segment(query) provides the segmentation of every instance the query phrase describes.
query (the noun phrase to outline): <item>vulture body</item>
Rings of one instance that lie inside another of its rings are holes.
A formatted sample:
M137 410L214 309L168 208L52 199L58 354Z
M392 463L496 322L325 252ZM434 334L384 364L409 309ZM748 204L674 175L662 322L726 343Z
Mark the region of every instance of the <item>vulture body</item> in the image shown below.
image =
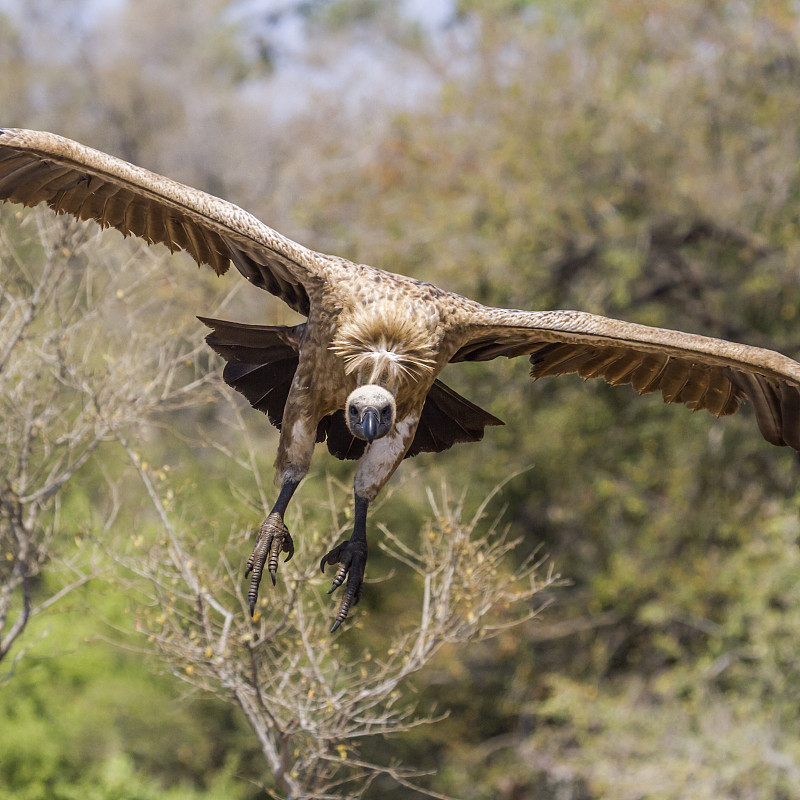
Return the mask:
M332 630L338 628L359 598L367 559L366 517L369 505L405 457L444 450L456 443L481 440L485 427L502 423L436 379L446 363L528 355L533 378L571 373L631 386L641 394L660 391L665 401L722 416L734 413L746 399L752 404L760 431L770 443L800 450L800 364L776 352L671 330L647 327L577 311L526 311L491 308L417 280L310 250L284 237L233 204L51 133L0 128L0 199L31 206L43 202L55 210L186 252L221 275L233 265L249 282L277 296L308 319L296 327L258 326L200 318L212 330L206 341L227 361L222 377L281 430L275 470L281 488L275 504L259 529L246 574L252 573L248 598L253 614L265 564L274 582L280 553L293 554L294 544L282 520L292 495L309 468L315 444L324 440L333 456L359 460L354 482L354 534L323 557L320 566L339 565L330 591L346 584Z

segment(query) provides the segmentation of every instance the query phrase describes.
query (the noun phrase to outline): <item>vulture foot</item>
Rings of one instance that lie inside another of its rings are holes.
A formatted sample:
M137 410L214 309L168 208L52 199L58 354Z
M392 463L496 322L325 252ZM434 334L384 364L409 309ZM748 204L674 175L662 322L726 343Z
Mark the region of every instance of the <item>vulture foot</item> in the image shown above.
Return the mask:
M274 586L276 582L275 576L278 566L278 559L281 552L289 553L284 561L290 560L294 553L294 546L292 538L283 521L282 515L277 512L272 512L260 526L253 551L246 564L245 578L252 572L248 596L251 618L254 614L259 587L265 563L270 574Z
M336 631L345 619L351 607L356 605L360 598L368 552L366 541L356 538L341 543L322 558L320 564L321 571L324 573L326 565L340 564L328 593L329 595L346 581L345 591L331 631Z

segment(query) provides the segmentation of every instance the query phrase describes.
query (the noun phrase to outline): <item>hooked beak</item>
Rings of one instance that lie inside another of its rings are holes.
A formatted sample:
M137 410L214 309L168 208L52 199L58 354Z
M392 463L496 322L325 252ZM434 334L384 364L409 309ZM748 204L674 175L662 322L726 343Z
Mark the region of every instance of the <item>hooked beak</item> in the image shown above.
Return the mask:
M364 411L361 422L363 432L367 442L371 444L378 434L379 426L379 415L377 409L368 406Z

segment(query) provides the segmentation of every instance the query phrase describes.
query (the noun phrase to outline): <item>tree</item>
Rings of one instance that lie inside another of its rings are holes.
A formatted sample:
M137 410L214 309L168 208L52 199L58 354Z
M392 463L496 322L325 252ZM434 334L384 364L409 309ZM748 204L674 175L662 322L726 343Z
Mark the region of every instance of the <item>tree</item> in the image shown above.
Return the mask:
M218 35L217 18L176 12L189 33L175 38L127 34L131 26L111 25L118 38L100 36L89 74L100 92L75 86L86 79L82 64L31 63L10 26L2 27L0 90L13 123L56 130L121 153L130 145L146 165L229 196L283 232L313 247L419 277L490 302L530 308L573 307L770 346L798 357L798 93L797 12L791 3L603 2L461 4L460 48L440 100L400 115L386 130L370 119L344 123L349 91L326 92L317 114L278 123L273 110L285 107L267 78L249 76L238 84L210 58L186 81L197 45ZM481 443L403 466L404 483L380 513L390 531L410 545L426 519L423 484L439 471L482 498L503 474L535 465L503 488L511 530L545 546L572 584L538 622L501 635L486 646L444 647L430 668L410 676L406 687L424 708L448 709L450 717L392 739L392 759L436 774L418 782L459 797L793 797L798 782L798 572L797 460L762 443L747 409L727 421L693 416L617 389L564 379L528 384L525 363L462 366L447 382L506 421ZM247 553L246 522L262 518L270 490L255 483L248 442L231 441L215 425L233 411L214 403L191 414L226 451L188 446L197 458L180 465L151 442L122 437L143 463L172 524L204 577L231 537ZM384 637L418 610L399 577L370 587L354 622L369 627L373 663L389 647ZM326 480L310 477L291 527L312 521L318 534L332 528ZM209 724L207 738L253 761L247 776L262 775L265 754ZM269 475L270 440L259 415L242 412L249 434L262 443L253 454L259 471ZM290 321L258 292L241 316L248 321ZM138 551L146 566L151 537L169 539L151 501ZM365 794L385 800L409 794L378 775ZM361 740L359 759L383 765L380 738ZM336 497L347 466L321 460ZM210 668L177 658L175 670L185 680ZM170 626L155 613L141 623L155 638ZM217 600L225 610L238 609L233 579ZM170 302L180 304L201 278L193 271ZM180 602L187 608L193 594L174 567ZM182 88L208 96L165 106ZM283 605L259 609L275 625ZM346 633L335 640L337 659L349 646ZM236 470L238 490L223 485L226 472ZM145 116L130 118L133 101L146 105ZM376 551L376 574L392 569ZM201 679L216 693L221 685L213 675ZM26 17L26 34L44 39Z
M192 519L193 493L171 488L169 470L152 466L153 447L140 440L139 429L162 423L163 432L154 450L163 453L171 437L202 428L170 421L176 410L191 414L216 394L233 429L196 432L188 444L207 448L256 479L256 496L245 499L250 507L267 506L256 445L239 413L238 401L212 371L202 372L200 351L183 333L170 302L180 294L174 278L164 277L164 257L135 245L106 260L113 249L86 227L38 213L22 214L1 229L0 254L7 278L2 289L3 337L0 341L4 487L0 499L0 530L7 563L0 592L3 623L9 620L0 655L21 659L28 649L19 646L30 620L109 567L109 555L134 576L120 585L139 598L136 627L175 676L238 706L255 736L269 777L263 783L275 797L339 797L343 786L355 798L381 773L409 788L418 771L394 760L376 764L359 757L359 743L371 737L395 735L438 718L417 711L403 689L410 676L429 665L441 648L483 639L535 615L534 596L555 581L551 571L539 577L541 562L532 557L514 569L506 558L516 545L497 521L486 525L485 511L494 491L468 520L462 504L429 494L431 517L416 547L384 530L383 548L408 568L421 595L415 623L398 626L385 652L368 645L352 648L329 637L330 607L320 596L316 559L298 558L285 567L279 589L265 596L254 620L250 620L238 563L250 533L239 526L224 542L215 538L203 513ZM109 498L89 505L84 529L65 529L59 512L69 489L93 462L105 480ZM139 512L139 531L127 541L116 520L131 488L107 457L114 446L124 452L141 481L151 507L150 515ZM303 552L321 550L347 528L348 493L331 479L328 512L333 523L317 519L304 525Z
M197 394L209 377L198 370L199 346L188 343L174 327L166 338L160 331L169 329L163 309L158 312L159 294L173 285L174 279L162 275L162 257L138 246L105 253L96 231L46 213L26 214L3 208L0 223L0 262L4 266L0 296L0 476L0 661L17 646L12 662L18 660L27 650L18 646L30 620L107 568L97 543L85 538L101 515L103 535L113 539L118 500L112 474L106 473L109 501L89 509L85 527L65 529L60 516L66 489L101 455L101 445L152 420L154 413L197 403ZM78 547L65 546L66 539L78 541ZM109 539L101 547L114 547Z
M348 528L349 492L339 483L328 479L330 521L304 518L300 506L294 513L294 524L303 528L302 553L283 566L279 588L265 594L251 623L238 562L250 536L249 530L234 530L225 543L207 546L205 522L188 522L182 500L168 489L169 477L143 468L141 455L125 444L130 460L136 465L160 523L158 542L147 554L128 558L126 567L151 584L136 628L147 635L157 654L179 679L238 706L258 743L266 770L262 785L272 797L317 798L360 797L379 775L433 797L444 797L413 782L423 773L393 757L376 763L359 755L364 740L395 737L418 726L434 724L443 714L416 711L417 702L407 691L408 678L431 664L439 651L482 641L534 617L538 610L535 596L558 580L535 554L514 567L507 558L518 545L496 519L487 525L485 509L499 489L490 493L471 518L465 520L463 501L451 502L444 486L439 500L428 490L431 515L417 545L405 542L383 527L380 547L413 574L394 577L415 610L376 646L365 640L339 640L329 634L331 607L319 585L327 582L307 553L322 552ZM249 447L235 457L248 470L258 462L252 439ZM264 495L252 499L253 506L266 505ZM223 441L244 440L248 437L225 435Z

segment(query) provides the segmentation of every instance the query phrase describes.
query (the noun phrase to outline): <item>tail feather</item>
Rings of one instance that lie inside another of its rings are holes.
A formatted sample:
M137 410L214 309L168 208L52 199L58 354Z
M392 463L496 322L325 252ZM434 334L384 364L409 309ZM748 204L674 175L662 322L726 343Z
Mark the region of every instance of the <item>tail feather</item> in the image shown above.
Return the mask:
M280 429L285 405L299 361L298 352L303 325L291 328L284 326L258 326L200 317L200 321L213 330L206 338L207 344L227 361L223 373L223 380L247 399L251 406L266 414L273 425Z

